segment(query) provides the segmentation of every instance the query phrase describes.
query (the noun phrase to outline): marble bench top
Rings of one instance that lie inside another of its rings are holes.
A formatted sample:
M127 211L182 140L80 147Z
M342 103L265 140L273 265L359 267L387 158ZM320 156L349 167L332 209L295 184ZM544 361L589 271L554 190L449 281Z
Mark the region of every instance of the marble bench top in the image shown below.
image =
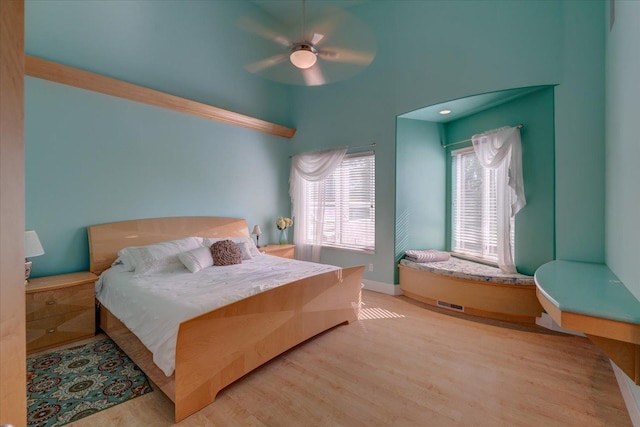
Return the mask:
M534 277L520 274L511 274L502 272L499 268L490 266L483 264L454 257L452 257L447 261L422 263L418 263L405 259L400 260L400 264L407 267L446 276L499 284L520 285L527 285L534 286Z

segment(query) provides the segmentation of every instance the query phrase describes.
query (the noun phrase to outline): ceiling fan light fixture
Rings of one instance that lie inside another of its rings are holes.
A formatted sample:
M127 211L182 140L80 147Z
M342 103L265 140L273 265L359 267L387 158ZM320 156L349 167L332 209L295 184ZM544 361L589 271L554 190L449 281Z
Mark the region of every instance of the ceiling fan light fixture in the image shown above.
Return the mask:
M290 54L290 60L292 64L296 67L300 69L307 69L313 66L317 61L317 49L313 45L305 43L300 43L295 45L294 45Z

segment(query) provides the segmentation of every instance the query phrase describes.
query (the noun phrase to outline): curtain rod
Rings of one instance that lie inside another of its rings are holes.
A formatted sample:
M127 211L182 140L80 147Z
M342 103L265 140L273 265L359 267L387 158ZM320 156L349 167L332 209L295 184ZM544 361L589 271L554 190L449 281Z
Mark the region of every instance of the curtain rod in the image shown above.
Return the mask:
M355 146L352 146L338 147L335 149L341 148L345 148L348 150L358 149L360 148L375 147L376 145L375 141L373 143ZM325 150L321 150L313 152L309 152L312 153L318 153L332 150L334 149L329 149ZM289 157L290 159L294 156L290 155ZM297 154L301 154L303 153L299 153Z
M361 145L355 146L347 146L347 150L360 149L360 148L375 147L376 145L376 143L374 141L373 143Z
M442 145L443 149L444 148L451 146L456 145L467 142L471 141L471 137L467 139L455 142ZM521 129L525 126L522 124L517 124L519 125L515 126L516 128Z

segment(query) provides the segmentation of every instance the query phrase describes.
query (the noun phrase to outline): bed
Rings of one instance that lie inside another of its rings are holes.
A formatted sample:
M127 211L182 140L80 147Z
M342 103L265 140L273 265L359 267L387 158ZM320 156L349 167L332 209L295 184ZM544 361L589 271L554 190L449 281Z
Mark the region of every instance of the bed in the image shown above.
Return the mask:
M147 375L174 403L176 423L213 402L221 389L283 352L328 329L357 320L360 303L361 284L364 267L358 266L325 272L290 282L225 305L179 323L175 348L175 367L172 376L166 376L164 371L154 363L152 352L112 313L116 308L99 303L99 327L116 342ZM98 275L108 270L118 257L118 252L125 247L142 246L193 236L208 238L234 237L250 238L246 220L221 217L172 217L135 220L88 226L90 271Z

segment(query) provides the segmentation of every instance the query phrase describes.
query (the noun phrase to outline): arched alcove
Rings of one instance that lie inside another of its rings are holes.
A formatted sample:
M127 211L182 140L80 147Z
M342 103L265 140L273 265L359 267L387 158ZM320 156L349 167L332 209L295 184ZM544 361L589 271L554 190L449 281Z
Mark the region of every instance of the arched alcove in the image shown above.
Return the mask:
M505 126L525 125L521 131L523 145L523 169L527 205L516 217L516 264L520 272L532 275L537 267L555 258L555 191L554 90L552 86L534 86L481 94L436 104L397 116L396 133L396 232L395 253L397 262L407 249L432 249L449 250L451 238L451 193L450 176L451 150L468 146L472 135ZM441 115L441 110L450 110L451 114Z

